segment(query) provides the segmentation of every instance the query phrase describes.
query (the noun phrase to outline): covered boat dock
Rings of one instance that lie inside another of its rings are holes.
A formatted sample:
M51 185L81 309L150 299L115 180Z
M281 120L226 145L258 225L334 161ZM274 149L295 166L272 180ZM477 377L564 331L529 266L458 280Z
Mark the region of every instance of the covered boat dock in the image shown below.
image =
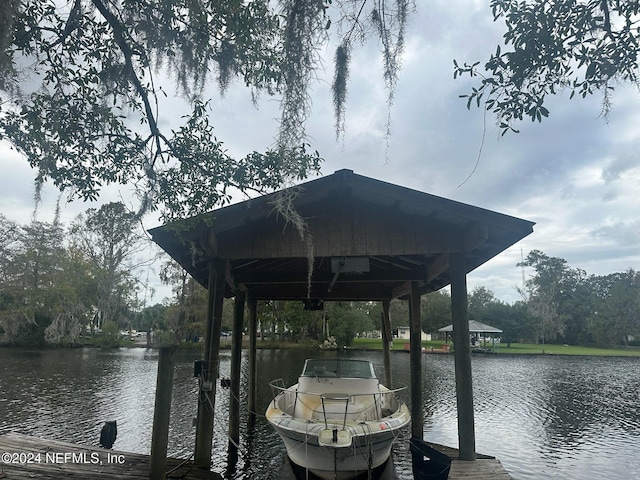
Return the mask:
M194 464L207 470L210 466L223 298L235 298L230 387L229 448L233 449L239 443L240 427L240 370L245 303L248 303L249 373L248 412L256 412L256 382L259 367L256 362L257 300L288 300L304 302L307 309L321 308L325 301L380 301L383 307L382 330L386 386L392 386L389 349L391 338L389 302L397 298L409 301L412 437L423 439L423 417L420 309L420 296L451 284L452 319L454 327L456 392L458 417L459 460L472 462L476 459L466 275L533 231L532 222L355 174L349 170L340 170L331 175L288 189L218 209L208 213L150 230L153 240L209 291L208 318L201 366ZM166 384L158 384L157 397L171 387L168 374ZM166 439L154 438L154 442L166 448ZM286 219L282 213L282 205L291 207ZM158 429L160 437L166 434L166 429ZM168 417L159 421L168 424Z

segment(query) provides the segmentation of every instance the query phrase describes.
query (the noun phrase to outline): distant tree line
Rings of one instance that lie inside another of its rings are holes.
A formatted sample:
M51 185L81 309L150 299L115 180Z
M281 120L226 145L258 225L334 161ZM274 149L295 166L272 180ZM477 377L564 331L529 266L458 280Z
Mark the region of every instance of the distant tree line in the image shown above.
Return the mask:
M118 327L129 323L142 304L140 298L141 286L136 273L147 264L139 258L146 244L133 214L127 211L122 203L109 203L98 209L90 209L76 218L67 229L57 217L50 223L33 219L25 225L10 221L0 213L0 336L4 343L27 345L62 344L74 344L85 334L92 335L96 329L117 334Z
M604 275L589 275L582 269L570 267L563 258L550 257L537 250L533 250L527 256L520 266L534 268L535 274L527 281L521 293L533 321L531 328L536 340L543 343L627 345L631 342L638 344L640 337L640 273L632 269L626 271Z
M196 342L204 335L207 309L207 292L174 261L165 261L159 273L161 281L172 288L172 296L162 304L150 304L153 293L148 284L149 258L151 242L143 233L133 214L120 203L109 203L98 209L89 209L66 227L56 217L51 224L33 219L23 226L0 215L0 342L18 345L69 345L83 343L84 337L94 337L95 343L117 344L122 330L152 331L160 343ZM640 273L632 270L601 276L589 275L583 270L570 267L565 260L534 250L517 266L535 271L519 290L522 299L510 304L497 299L492 291L482 285L469 293L469 318L502 329L502 342L561 343L584 345L621 345L638 344L640 339ZM321 311L306 311L301 302L268 301L258 303L259 334L262 339L319 344L331 336L339 346L348 346L358 336L381 329L382 305L378 302L329 302ZM421 297L421 325L424 332L434 333L451 322L450 297L446 289ZM408 303L402 300L393 300L390 305L392 329L409 325ZM230 331L233 317L233 299L224 301L223 330Z

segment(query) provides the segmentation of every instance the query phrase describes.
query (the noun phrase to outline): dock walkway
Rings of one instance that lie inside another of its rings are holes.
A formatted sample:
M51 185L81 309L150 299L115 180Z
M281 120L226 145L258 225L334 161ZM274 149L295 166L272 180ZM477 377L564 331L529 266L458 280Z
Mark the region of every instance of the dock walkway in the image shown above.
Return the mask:
M62 478L70 480L108 480L116 479L133 480L149 479L150 455L125 452L38 438L14 433L0 435L0 471L2 480L31 480L35 479L58 480ZM194 467L192 462L183 459L167 458L167 479L200 480L221 480L221 476L216 473Z
M111 479L140 480L149 478L149 465L150 457L146 455L75 444L52 440L47 440L14 433L0 435L0 471L4 476L0 476L1 480L31 480L35 478L49 480L58 480L62 478L69 480L84 480L88 479L103 480ZM426 442L431 446L452 458L449 480L513 480L498 459L484 455L478 455L478 459L472 462L457 460L458 450L453 448ZM198 480L222 480L219 474L194 467L191 461L181 459L167 458L167 479Z
M480 454L476 454L476 461L464 461L458 459L459 452L458 449L428 442L424 442L429 446L449 456L452 460L448 478L450 480L513 480L510 475L505 469L499 460L491 456Z

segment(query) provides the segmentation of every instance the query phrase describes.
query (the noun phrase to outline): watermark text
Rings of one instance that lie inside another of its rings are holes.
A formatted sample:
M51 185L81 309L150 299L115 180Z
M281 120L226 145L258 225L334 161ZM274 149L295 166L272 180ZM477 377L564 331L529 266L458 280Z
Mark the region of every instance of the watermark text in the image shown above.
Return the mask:
M4 452L0 454L0 464L4 464L9 465L14 464L18 465L37 464L55 464L59 465L66 464L83 464L92 465L115 464L122 465L126 463L125 455L108 452L48 452L44 453L40 452Z

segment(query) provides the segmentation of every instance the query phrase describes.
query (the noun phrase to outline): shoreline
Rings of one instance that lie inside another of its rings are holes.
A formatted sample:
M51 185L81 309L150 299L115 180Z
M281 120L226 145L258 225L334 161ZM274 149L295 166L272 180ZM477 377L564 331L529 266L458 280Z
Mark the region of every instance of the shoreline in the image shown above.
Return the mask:
M640 358L640 347L631 346L627 347L612 348L553 344L525 344L511 343L509 347L498 346L494 351L471 352L475 356L489 356L493 357L506 356L577 356L600 357L621 357ZM146 340L129 344L107 347L90 344L52 345L18 345L0 344L0 348L11 349L45 350L62 349L95 348L102 348L107 350L125 348L148 348L156 350L160 347L155 346L147 347ZM301 343L279 342L267 340L258 340L257 349L271 350L276 349L313 349L322 350L317 343ZM371 351L382 350L382 344L367 338L365 343L356 341L351 345L343 350L360 351ZM443 356L453 355L453 350L443 351L440 344L431 345L423 344L422 354ZM197 351L201 349L203 343L184 343L176 346L179 351ZM392 352L410 353L404 346L408 341L396 341ZM231 346L231 340L225 339L220 342L220 350L229 350ZM243 343L243 349L247 347L246 339Z

